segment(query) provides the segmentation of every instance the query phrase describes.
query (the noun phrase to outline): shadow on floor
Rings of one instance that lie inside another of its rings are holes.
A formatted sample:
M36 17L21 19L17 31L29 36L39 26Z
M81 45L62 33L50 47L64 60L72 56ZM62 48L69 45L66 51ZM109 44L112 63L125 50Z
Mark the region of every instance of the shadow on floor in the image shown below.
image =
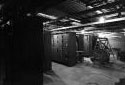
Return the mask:
M45 73L43 73L43 85L66 85L58 75L53 71Z
M119 80L121 81L115 84L116 85L125 85L125 78Z
M98 69L106 70L113 71L125 72L125 63L120 61L115 61L117 62L110 63L103 65L102 65L98 63L94 64L89 62L84 62L79 64L75 64L77 65L73 67L80 68L84 66L87 66L92 67Z
M11 75L13 75L11 80L5 80L5 81L4 85L39 85L39 82L38 82L40 79L40 73L34 71L28 70L30 71L22 71L16 72L13 74Z

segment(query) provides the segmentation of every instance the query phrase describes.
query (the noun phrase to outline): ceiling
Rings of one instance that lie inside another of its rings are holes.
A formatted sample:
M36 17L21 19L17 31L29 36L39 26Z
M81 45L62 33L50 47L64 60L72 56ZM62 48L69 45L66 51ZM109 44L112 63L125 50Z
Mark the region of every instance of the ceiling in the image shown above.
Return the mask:
M81 24L85 25L83 24L89 23L98 22L101 16L102 18L102 15L105 19L106 20L110 20L125 17L125 3L124 5L125 1L123 0L66 0L58 4L46 9L47 10L42 10L43 13L50 15L56 16L59 19L55 20L53 20L48 24L54 25L58 25L57 28L60 27L65 27L75 25L73 24L72 23L72 22L76 22L76 26L77 24ZM117 31L119 28L120 32L122 28L123 30L125 26L124 23L125 21L123 20L119 20L121 21L114 21L104 24L106 23L96 24L91 26L93 26L99 29L112 30L113 32L116 28ZM67 19L67 21L62 21L64 22L59 21L62 19ZM81 22L74 21L77 20ZM77 26L76 29L78 30ZM71 19L68 18L73 18ZM83 27L85 26L81 26ZM73 19L75 20L72 20Z
M15 10L15 8L20 9L20 7L24 9L22 10L29 10L31 11L32 9L36 11L37 12L45 14L49 16L53 16L56 18L54 19L45 19L46 23L44 23L45 27L45 29L51 30L56 29L58 28L60 31L60 27L62 30L62 26L64 30L68 29L73 30L79 31L77 30L82 30L86 27L93 27L95 28L90 30L100 30L117 31L124 31L125 25L124 26L125 19L125 0L2 0L1 4L2 3L4 2L5 4L4 8L6 8L9 10ZM103 22L99 23L100 17L102 17L104 18ZM41 17L48 18L44 16L43 16ZM96 28L98 29L95 29Z

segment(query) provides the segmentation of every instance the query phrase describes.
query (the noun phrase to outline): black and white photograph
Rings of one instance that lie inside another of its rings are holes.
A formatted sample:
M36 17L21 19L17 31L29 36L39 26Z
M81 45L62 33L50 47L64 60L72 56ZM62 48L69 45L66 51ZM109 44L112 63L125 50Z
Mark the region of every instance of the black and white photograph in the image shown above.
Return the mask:
M125 0L0 0L0 85L125 85Z

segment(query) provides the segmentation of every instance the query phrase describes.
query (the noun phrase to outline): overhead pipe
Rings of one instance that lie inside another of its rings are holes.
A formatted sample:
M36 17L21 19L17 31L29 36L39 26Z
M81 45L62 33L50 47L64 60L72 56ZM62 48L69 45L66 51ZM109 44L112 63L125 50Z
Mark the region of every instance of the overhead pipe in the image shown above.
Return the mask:
M91 12L101 9L106 8L104 9L109 8L113 6L115 7L116 5L120 3L120 1L118 1L116 2L108 3L104 5L97 7L95 7L91 9L83 11L76 13L72 14L75 15L77 15L86 14L90 12Z
M125 17L121 17L123 18L119 18L108 20L103 21L105 22L95 22L84 24L77 26L79 25L75 26L63 27L55 29L50 30L52 31L56 31L61 30L71 29L85 27L94 25L103 24L114 22L123 21L125 20Z

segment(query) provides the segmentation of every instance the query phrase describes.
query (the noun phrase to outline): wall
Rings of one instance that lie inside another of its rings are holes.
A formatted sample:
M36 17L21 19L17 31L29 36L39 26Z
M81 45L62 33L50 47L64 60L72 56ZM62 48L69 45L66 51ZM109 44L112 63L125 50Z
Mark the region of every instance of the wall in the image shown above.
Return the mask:
M118 48L122 50L120 51L125 51L125 35L122 33L112 33L108 34L104 33L99 33L99 35L98 33L99 37L105 37L109 39L109 42L112 48Z

